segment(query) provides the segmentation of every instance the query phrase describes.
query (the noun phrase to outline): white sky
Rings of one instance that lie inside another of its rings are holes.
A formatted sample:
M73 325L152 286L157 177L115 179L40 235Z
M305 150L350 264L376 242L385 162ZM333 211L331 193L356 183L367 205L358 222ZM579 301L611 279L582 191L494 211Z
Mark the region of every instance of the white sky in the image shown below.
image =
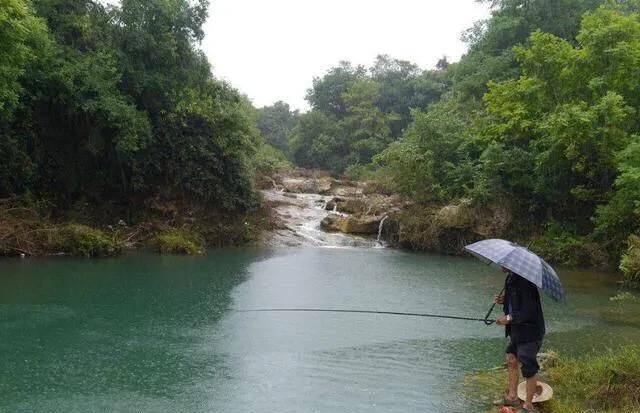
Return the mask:
M230 82L233 86L249 96L257 107L271 104L279 100L287 101L293 108L308 109L304 96L314 76L320 76L341 60L349 60L356 64L372 65L377 54L388 54L393 57L411 61L424 68L433 68L438 59L445 54L450 62L457 61L467 48L460 38L460 34L478 20L489 17L488 5L469 0L211 0L209 18L205 26L206 35L202 47L212 64L215 75Z

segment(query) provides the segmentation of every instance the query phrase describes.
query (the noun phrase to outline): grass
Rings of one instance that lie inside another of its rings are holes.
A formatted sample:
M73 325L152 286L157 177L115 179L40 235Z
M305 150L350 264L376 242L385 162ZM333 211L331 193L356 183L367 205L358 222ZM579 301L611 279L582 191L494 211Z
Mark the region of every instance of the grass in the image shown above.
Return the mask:
M620 268L624 275L624 280L627 285L634 287L640 287L640 237L635 235L631 235L628 240L628 246L621 259Z
M542 411L546 413L640 413L640 345L632 345L601 354L594 354L575 359L567 359L560 357L557 363L541 372L542 379L550 384L554 389L554 399L542 405ZM486 392L497 395L501 394L506 387L506 370L501 369L471 374L466 380L472 392Z
M152 238L151 243L156 249L159 252L167 254L179 254L194 255L204 253L204 243L200 235L194 232L189 231L185 229L169 229L171 230L162 231Z
M108 236L104 231L80 224L71 223L63 226L58 230L59 234L59 246L60 250L71 255L86 257L100 257L116 255L121 251L121 243L117 240L115 236Z

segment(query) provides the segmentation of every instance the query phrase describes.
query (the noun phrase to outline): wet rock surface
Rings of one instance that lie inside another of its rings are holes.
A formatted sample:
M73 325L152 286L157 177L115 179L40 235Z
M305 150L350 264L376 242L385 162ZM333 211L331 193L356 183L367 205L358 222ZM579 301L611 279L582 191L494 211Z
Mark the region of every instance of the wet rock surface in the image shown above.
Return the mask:
M326 217L321 222L321 227L328 231L336 231L351 234L367 234L371 235L378 234L380 223L385 216L344 216L332 213Z
M292 246L301 245L340 246L369 246L384 245L415 250L431 251L449 254L463 254L464 246L479 239L495 237L502 238L510 236L508 232L513 222L513 213L508 201L487 205L477 206L464 199L449 205L419 203L391 194L378 183L337 180L317 171L295 170L284 176L269 177L268 182L272 182L271 188L263 191L276 216L278 229L268 237L267 244Z
M396 197L371 193L365 194L363 190L366 186L359 182L341 181L309 171L291 175L271 178L272 188L261 191L266 201L273 209L277 223L276 228L265 240L266 245L301 246L308 245L331 247L373 247L383 245L377 239L380 233L381 223L388 214L398 209L399 199Z

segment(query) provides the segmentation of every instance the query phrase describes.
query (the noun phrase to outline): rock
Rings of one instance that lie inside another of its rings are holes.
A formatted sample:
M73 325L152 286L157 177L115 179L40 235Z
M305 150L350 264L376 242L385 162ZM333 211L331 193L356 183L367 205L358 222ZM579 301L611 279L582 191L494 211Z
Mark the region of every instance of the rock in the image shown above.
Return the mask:
M368 208L367 201L365 198L345 198L341 199L335 198L337 203L337 210L344 213L353 214L362 214L366 212Z
M302 178L285 178L282 182L283 187L286 192L301 193L309 193L313 192L314 188L314 181L310 179Z
M466 228L470 226L472 222L472 215L466 207L461 205L447 205L439 210L436 215L436 219L439 225L444 228Z
M347 217L335 214L330 214L321 221L321 226L324 230L341 232L349 234L377 234L378 230L379 224L383 216L345 216Z
M334 198L330 200L325 204L325 210L330 211L336 210L337 212L337 205L338 201L337 198Z
M557 353L556 353L552 351L548 352L538 353L537 358L538 363L542 369L547 368L554 367L558 362L558 357Z
M329 193L333 185L332 179L328 177L321 177L323 178L319 178L316 182L316 192L319 194L324 195Z
M491 205L485 206L481 208L475 207L473 214L475 218L471 228L473 232L483 238L496 237L500 237L505 234L512 223L513 219L512 209L509 202L497 202Z
M370 196L353 197L335 196L325 204L325 209L331 211L335 210L342 213L361 215L383 215L391 211L398 210L400 201L398 198L394 197L375 195L368 195Z
M284 178L282 181L282 186L286 192L295 193L311 193L326 194L331 190L332 184L331 178L327 177L322 177L318 178Z
M335 186L331 188L330 193L337 196L344 197L357 197L362 196L363 192L361 188L349 186Z

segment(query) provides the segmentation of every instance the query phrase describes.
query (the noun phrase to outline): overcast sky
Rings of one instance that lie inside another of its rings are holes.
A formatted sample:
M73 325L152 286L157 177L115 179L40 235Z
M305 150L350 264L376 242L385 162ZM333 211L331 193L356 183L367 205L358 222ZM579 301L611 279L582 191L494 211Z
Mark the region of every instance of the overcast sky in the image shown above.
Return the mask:
M378 54L386 54L416 63L423 68L433 68L440 57L446 55L449 61L457 61L465 50L465 45L460 39L460 33L476 21L489 17L488 7L473 0L212 0L209 11L209 19L205 26L206 36L202 46L212 64L215 75L230 82L233 86L249 96L257 107L271 104L279 100L287 101L293 108L307 110L307 102L303 99L315 76L321 76L327 69L344 59L370 67Z

